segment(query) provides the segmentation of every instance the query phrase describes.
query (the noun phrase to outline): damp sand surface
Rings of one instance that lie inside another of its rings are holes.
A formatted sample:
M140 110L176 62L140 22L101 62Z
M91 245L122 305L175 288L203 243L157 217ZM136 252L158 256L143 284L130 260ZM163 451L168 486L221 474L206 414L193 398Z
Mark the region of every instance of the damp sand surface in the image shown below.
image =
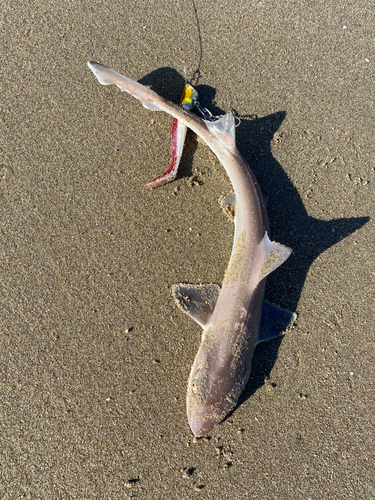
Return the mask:
M0 291L0 496L4 499L270 499L375 498L374 315L374 105L373 10L370 4L354 2L281 3L196 2L176 6L176 2L55 2L46 3L14 1L2 6L1 27ZM266 300L299 313L295 327L285 336L256 348L250 381L236 411L206 439L194 439L187 423L185 400L187 379L200 342L201 329L176 307L170 292L173 283L222 283L233 241L233 225L221 211L217 200L232 190L223 168L211 152L189 133L178 179L173 183L148 192L143 185L164 171L169 161L171 117L144 109L139 102L114 87L101 87L85 63L94 59L148 85L168 99L178 102L184 85L184 71L200 93L200 102L217 114L234 108L242 120L236 131L238 147L254 171L266 200L272 239L295 249L290 259L267 279Z

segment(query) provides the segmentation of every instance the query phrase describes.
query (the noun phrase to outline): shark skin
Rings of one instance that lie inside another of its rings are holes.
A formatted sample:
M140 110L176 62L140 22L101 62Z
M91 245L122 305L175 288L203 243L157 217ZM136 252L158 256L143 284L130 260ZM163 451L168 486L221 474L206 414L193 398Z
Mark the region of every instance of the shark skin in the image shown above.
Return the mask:
M178 284L173 286L172 293L179 307L203 327L202 341L190 373L187 395L187 411L190 427L195 436L202 437L211 432L215 426L222 421L235 406L249 378L254 350L257 343L269 340L282 333L295 320L295 315L263 301L266 277L290 256L291 249L270 240L267 212L260 188L248 164L236 147L234 115L230 112L215 121L204 120L163 98L143 85L98 63L89 62L88 65L102 85L115 84L122 90L139 99L146 108L164 111L195 132L210 147L224 167L232 183L234 192L222 202L223 208L234 216L235 231L232 251L221 289L218 285L202 285Z

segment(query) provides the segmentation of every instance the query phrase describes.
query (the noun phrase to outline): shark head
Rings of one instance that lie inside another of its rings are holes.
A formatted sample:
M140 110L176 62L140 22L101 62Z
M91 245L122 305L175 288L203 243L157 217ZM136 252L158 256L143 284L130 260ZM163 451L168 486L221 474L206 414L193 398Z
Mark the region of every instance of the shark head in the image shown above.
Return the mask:
M212 377L208 377L209 372L202 370L198 370L190 379L188 384L187 403L187 414L190 427L193 433L197 437L202 437L210 433L216 425L222 420L221 395L219 400L216 388L217 384L212 381Z
M197 356L192 368L188 383L187 398L187 414L190 427L193 433L197 437L202 437L210 433L216 425L220 423L235 406L246 382L248 377L246 377L247 371L241 362L234 371L230 369L230 364L226 358L224 363L217 354L213 350L201 348Z

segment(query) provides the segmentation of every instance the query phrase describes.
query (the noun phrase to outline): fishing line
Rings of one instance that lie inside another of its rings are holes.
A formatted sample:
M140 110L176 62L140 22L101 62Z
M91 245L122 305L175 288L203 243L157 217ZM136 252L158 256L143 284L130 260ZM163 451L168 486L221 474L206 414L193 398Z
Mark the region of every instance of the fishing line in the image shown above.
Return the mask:
M185 48L189 45L182 39L182 34L186 28L185 24L187 19L192 19L197 30L199 53L198 64L192 75L191 82L192 87L197 85L202 75L200 69L203 58L203 45L200 24L195 0L190 0L194 16L191 15L191 11L187 13L183 11L186 3L178 0L173 0L173 9L175 13L175 21L174 25L177 30L177 35L178 43L176 43L177 51L176 63L175 64L177 70L182 64L185 83L186 86L188 82L186 54L192 55L192 51ZM150 0L148 3L146 22L143 27L145 31L145 42L150 47L150 38L153 32L154 18L158 18L157 5L159 4L154 0ZM206 120L211 121L215 121L222 115L214 115L205 107L196 102L195 107L200 115ZM237 127L240 121L237 115L235 117L237 122L235 126Z
M180 2L178 1L173 3L175 4L174 5L178 27L178 37L179 45L178 43L180 54L182 54L182 61L184 73L185 81L185 86L188 82L187 77L187 73L185 55L184 46L180 36L181 31L182 32L181 11L180 6ZM182 18L183 20L183 15Z
M192 84L193 86L197 85L199 80L201 76L200 67L202 62L203 56L203 48L202 39L199 20L197 9L194 0L191 0L193 7L194 12L196 21L196 25L197 29L199 46L199 58L198 65L192 76Z
M146 20L143 26L143 30L145 31L145 44L147 47L147 52L151 51L150 50L150 47L154 47L153 46L151 38L153 33L154 27L154 22L153 24L154 17L157 17L157 14L155 6L155 1L153 0L149 0L147 3L147 9Z
M184 16L180 6L180 2L178 1L174 3L176 13L176 17L178 26L178 36L180 53L182 54L182 62L184 70L185 82L185 86L188 82L187 73L187 62L185 58L185 53L191 54L193 51L186 51L186 47L185 47L180 35L183 31L182 28L184 19L189 19L193 16L189 15ZM192 86L197 85L199 80L201 77L200 67L202 62L203 56L203 49L201 32L197 8L194 0L191 0L192 8L194 13L195 21L195 25L197 30L199 50L199 55L197 68L193 72L191 80L190 79ZM184 6L187 2L183 2Z
M180 0L173 0L173 5L169 11L175 13L173 26L175 35L177 35L176 39L175 47L177 51L175 59L175 64L184 76L186 86L189 80L188 75L189 60L187 62L187 56L190 56L198 51L198 62L196 69L192 72L191 82L192 86L197 85L202 75L200 69L203 58L203 48L200 24L195 0L190 0L190 7L186 1L180 2ZM142 27L145 33L142 41L147 48L145 53L149 53L152 46L152 38L157 39L154 33L155 21L161 17L160 3L154 0L147 1L146 14ZM198 44L197 51L191 50L188 42L183 39L183 33L186 32L186 24L187 20L191 20L195 26ZM173 36L170 40L172 43Z

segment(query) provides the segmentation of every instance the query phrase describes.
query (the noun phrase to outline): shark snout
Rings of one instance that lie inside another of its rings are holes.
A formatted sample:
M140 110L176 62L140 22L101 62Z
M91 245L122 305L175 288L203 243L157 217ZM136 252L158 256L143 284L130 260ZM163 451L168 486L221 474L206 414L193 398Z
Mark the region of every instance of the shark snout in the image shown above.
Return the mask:
M226 414L227 410L226 405L222 398L222 393L218 394L210 392L204 394L198 393L193 383L189 391L188 389L187 406L187 414L190 427L193 433L197 437L202 437L208 435L213 430L216 425L222 421Z
M188 408L188 419L191 430L196 437L203 437L209 434L213 429L222 419L214 412L210 411L206 408L196 408Z

